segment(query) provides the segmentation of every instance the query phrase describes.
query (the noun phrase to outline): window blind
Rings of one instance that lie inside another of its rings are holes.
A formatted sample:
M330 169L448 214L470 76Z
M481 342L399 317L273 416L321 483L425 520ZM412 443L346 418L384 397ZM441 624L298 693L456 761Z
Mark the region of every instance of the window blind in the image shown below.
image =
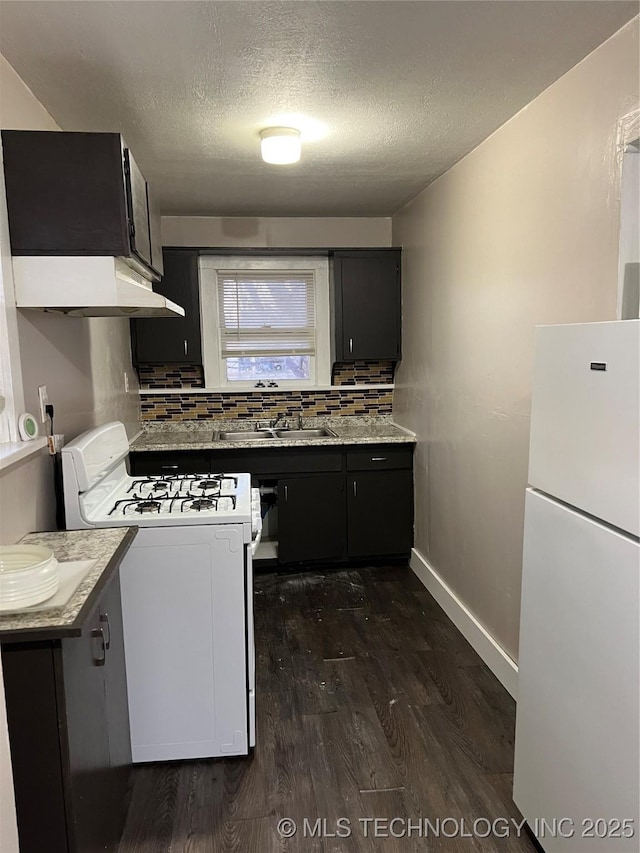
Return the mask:
M222 358L259 356L316 355L315 283L313 271L249 271L230 272L218 271L217 281L221 350Z

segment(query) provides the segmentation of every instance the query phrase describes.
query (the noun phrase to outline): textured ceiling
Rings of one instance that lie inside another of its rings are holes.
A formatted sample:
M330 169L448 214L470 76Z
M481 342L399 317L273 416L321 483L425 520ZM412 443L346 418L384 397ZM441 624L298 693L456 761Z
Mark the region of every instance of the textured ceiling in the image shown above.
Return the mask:
M538 1L504 2L317 2L310 0L295 2L102 2L10 2L0 4L0 50L64 130L121 130L156 191L164 214L259 215L390 215L637 13L637 2ZM286 167L268 166L259 160L259 129L293 113L313 120L299 165Z

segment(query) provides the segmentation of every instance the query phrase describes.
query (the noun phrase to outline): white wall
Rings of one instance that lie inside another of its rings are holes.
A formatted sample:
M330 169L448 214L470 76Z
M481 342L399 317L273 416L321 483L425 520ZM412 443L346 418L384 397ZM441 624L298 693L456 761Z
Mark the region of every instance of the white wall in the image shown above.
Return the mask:
M404 357L397 374L393 413L398 421L419 433L416 460L416 547L468 608L513 658L517 658L524 493L527 475L530 396L535 324L606 320L616 318L619 223L619 166L616 123L638 105L638 23L636 19L603 44L393 217L393 244L403 246Z
M391 245L391 218L341 217L275 217L271 218L225 217L168 216L162 218L162 245L173 246L287 248L314 247L386 247Z

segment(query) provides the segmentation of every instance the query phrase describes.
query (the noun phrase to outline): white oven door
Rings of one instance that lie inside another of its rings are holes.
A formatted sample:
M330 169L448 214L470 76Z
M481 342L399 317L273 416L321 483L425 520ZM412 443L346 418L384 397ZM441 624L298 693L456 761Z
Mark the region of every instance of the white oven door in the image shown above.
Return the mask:
M247 692L248 652L246 545L241 524L141 528L121 567L122 601L133 762L138 762L247 754L249 745L249 728Z

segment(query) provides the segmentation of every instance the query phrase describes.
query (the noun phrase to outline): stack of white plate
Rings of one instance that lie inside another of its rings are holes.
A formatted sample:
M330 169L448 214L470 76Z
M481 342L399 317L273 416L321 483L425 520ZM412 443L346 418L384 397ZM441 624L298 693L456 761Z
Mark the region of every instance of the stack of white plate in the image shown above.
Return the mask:
M59 584L59 571L58 562L49 548L33 545L16 545L12 546L0 546L0 612L13 611L32 606L48 599L57 592Z

